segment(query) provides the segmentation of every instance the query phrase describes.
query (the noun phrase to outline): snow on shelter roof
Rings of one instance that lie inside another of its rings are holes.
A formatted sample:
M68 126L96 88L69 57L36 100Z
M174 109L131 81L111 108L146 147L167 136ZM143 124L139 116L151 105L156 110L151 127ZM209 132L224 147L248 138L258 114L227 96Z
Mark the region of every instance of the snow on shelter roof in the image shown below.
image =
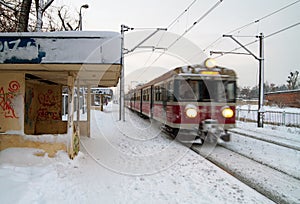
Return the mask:
M84 84L89 85L110 87L111 86L116 86L120 75L121 43L121 36L118 32L98 31L65 31L61 32L35 32L13 33L0 33L0 71L20 71L60 84L67 84L67 74L71 72L79 73L80 81Z

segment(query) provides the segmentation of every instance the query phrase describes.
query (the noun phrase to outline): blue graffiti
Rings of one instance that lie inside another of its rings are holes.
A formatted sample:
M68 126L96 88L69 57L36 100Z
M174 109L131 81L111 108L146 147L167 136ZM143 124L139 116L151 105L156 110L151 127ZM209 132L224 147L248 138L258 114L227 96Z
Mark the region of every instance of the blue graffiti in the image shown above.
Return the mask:
M14 64L23 63L41 63L42 59L46 56L46 53L40 50L40 44L36 43L35 39L29 38L24 38L11 37L7 38L0 38L0 63L10 63Z

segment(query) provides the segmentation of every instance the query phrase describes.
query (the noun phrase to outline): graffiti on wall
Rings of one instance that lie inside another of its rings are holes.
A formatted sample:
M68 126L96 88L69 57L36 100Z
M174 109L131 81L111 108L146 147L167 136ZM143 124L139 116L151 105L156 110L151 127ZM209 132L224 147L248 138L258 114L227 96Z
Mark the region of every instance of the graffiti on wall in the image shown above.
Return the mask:
M42 59L46 54L40 50L40 45L34 40L36 39L28 38L20 38L10 37L8 38L0 38L0 63L39 63L43 60Z
M15 108L13 102L15 97L17 96L20 89L20 84L18 81L14 81L14 80L9 82L7 90L2 86L1 88L0 86L0 111L2 111L5 118L18 118L17 114L16 116Z
M60 98L58 97L61 97L59 93L60 92L55 92L51 89L49 89L45 92L41 93L38 94L38 100L40 107L37 112L37 120L41 121L54 120L61 120L61 115Z

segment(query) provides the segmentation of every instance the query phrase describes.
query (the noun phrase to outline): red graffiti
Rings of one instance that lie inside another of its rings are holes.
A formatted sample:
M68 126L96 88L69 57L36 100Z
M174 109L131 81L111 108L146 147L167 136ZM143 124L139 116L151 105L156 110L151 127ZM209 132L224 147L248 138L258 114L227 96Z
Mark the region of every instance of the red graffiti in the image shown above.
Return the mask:
M15 113L14 107L12 102L16 94L19 90L20 89L20 85L19 82L15 81L11 81L9 84L7 93L5 92L3 87L0 88L0 106L2 110L3 112L4 110L4 117L7 118L18 118Z
M60 120L60 116L59 113L55 112L48 111L47 108L40 108L38 111L38 120L42 121L49 120Z
M8 91L13 92L18 92L20 88L20 84L16 81L11 81L9 84Z
M60 106L59 99L57 99L57 94L50 89L48 89L46 93L41 93L38 95L38 99L39 103L41 106L38 111L38 115L37 118L39 121L54 120L60 120L61 118L61 113L57 110L60 110L59 107Z
M54 94L53 96L53 92L50 88L47 92L48 93L43 94L39 94L38 98L39 102L42 106L46 106L50 107L51 106L55 106L57 102L56 101Z

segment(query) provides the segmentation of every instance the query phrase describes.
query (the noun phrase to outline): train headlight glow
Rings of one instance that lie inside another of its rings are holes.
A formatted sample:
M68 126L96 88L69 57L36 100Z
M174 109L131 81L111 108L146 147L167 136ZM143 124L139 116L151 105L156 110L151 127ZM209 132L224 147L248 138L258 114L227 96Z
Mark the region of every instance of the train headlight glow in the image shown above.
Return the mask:
M198 114L197 107L193 105L190 104L186 106L185 110L186 116L190 118L194 118L197 117Z
M231 108L227 107L225 107L224 109L223 107L222 114L224 118L232 118L234 114L233 110Z
M210 58L206 59L204 63L207 68L210 69L216 67L216 62L213 58Z

